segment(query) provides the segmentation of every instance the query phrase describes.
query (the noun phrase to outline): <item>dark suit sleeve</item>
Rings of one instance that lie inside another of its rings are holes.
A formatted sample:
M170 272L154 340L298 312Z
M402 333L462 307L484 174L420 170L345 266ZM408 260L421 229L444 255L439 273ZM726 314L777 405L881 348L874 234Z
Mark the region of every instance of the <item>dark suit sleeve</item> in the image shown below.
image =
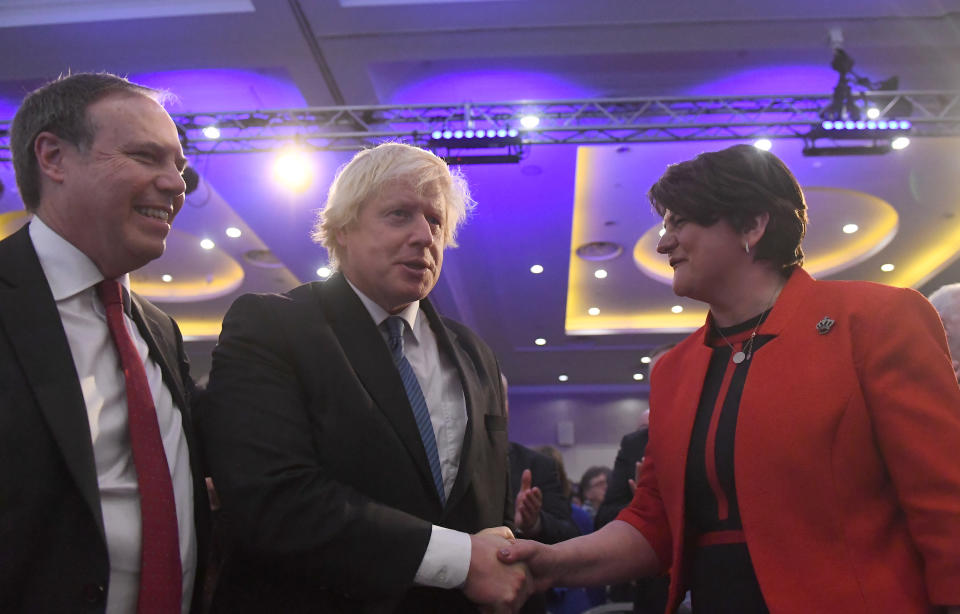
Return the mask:
M541 533L537 541L552 544L579 536L580 533L572 519L570 502L564 497L556 463L552 459L542 455L536 454L531 465L534 485L539 487L543 495L543 503L540 516L541 524Z
M643 457L647 441L647 429L627 434L622 438L620 447L614 465L605 498L598 511L595 520L595 528L599 529L616 518L617 514L630 503L633 497L628 481L635 478L636 470L636 465Z
M244 560L252 561L288 578L301 577L313 587L326 587L346 594L365 595L402 591L411 584L432 532L430 523L375 501L330 476L348 470L352 459L326 457L315 434L324 405L336 406L339 393L331 383L318 398L309 398L305 380L333 370L332 364L304 364L296 348L304 346L302 327L311 324L291 315L288 297L247 295L237 300L226 315L207 390L203 428L212 474L223 505L221 512L229 547ZM329 350L330 361L346 362L335 347ZM345 446L359 446L365 443L350 441ZM383 466L387 476L392 468ZM337 432L335 423L328 429Z

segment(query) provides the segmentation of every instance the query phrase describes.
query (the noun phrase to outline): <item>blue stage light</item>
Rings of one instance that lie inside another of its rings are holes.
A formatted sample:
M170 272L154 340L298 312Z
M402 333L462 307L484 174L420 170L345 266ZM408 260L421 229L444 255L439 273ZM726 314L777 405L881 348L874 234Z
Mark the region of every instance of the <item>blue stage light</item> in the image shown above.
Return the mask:
M443 132L443 138L447 138L448 139L453 137L453 132L449 130L447 130Z
M868 121L866 124L867 129L872 130L876 129L877 125L875 121Z
M857 121L856 124L856 129L862 130L866 128L866 126L865 122L861 121Z
M892 120L888 122L888 128L892 130L896 130L900 128L900 126L899 122L895 120Z
M469 129L464 132L464 136L467 138L473 138L475 133L474 132L473 130L469 130Z
M505 129L501 129L497 131L496 135L501 138L503 138L507 137L507 130Z
M509 129L507 135L507 136L511 137L515 137L518 136L519 132L517 129Z
M831 130L834 128L834 124L831 120L827 120L822 122L822 128L826 130Z
M901 120L900 123L900 128L904 130L908 130L912 128L912 124L910 121L906 120Z
M845 128L850 130L855 129L855 123L856 122L849 120L844 123Z
M431 133L432 138L436 139L440 139L443 135L442 131L438 130L436 130Z
M887 121L885 120L880 120L877 125L879 129L883 130L887 129L888 125Z

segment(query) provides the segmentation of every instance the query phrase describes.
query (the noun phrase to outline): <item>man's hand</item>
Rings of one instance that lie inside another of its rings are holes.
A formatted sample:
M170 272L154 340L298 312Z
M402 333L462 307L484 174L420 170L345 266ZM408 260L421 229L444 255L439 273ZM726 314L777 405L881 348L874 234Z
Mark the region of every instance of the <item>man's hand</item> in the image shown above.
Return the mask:
M467 578L463 590L466 596L472 601L483 606L482 611L487 612L505 613L518 611L532 590L532 582L526 566L522 563L503 564L497 559L497 552L513 544L512 535L507 527L491 528L471 536L471 557Z
M632 494L636 492L638 484L640 480L642 463L642 458L641 461L635 463L635 477L628 480L628 484Z
M529 540L517 540L511 544L507 544L498 551L497 556L500 562L508 564L526 563L532 576L534 592L542 592L553 586L556 579L556 563L552 554L553 547Z
M528 537L537 537L541 530L541 523L540 514L543 502L543 496L539 487L532 487L532 474L529 468L522 473L520 490L517 495L515 505L515 524L518 530Z

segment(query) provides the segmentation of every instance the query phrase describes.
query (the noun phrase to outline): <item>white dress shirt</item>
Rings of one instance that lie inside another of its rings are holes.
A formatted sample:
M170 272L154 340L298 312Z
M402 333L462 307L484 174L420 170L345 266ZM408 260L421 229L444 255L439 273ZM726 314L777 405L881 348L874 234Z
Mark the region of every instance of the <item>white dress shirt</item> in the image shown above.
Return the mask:
M128 430L126 386L118 353L109 332L104 308L96 293L95 286L103 277L96 265L83 253L35 217L30 223L29 234L59 311L85 401L93 447L110 567L106 611L111 614L136 613L139 588L141 538L140 501ZM144 365L157 413L161 435L173 482L179 533L183 579L182 612L188 612L192 596L197 557L191 472L187 444L182 426L181 415L163 381L160 367L149 355L149 348L130 316L129 278L125 275L117 280L124 286L125 323Z
M386 342L389 335L381 324L392 315L400 316L408 324L404 328L404 354L410 363L422 390L436 438L445 492L447 498L456 480L467 422L466 403L458 372L451 359L440 352L428 319L419 308L418 300L397 314L390 314L358 289L347 279L348 283L356 293L376 324ZM416 584L445 588L457 588L465 583L469 567L471 551L470 535L433 524L430 541L414 580Z

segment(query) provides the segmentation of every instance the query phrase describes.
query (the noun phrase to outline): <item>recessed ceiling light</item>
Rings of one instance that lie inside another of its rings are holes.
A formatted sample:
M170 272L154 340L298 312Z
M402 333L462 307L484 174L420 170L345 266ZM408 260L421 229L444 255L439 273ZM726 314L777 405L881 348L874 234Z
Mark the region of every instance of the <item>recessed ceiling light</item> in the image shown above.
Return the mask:
M534 341L535 345L542 346L546 344L546 339L542 338L536 338Z
M542 265L537 264L530 266L530 272L534 274L538 274L542 273L544 269Z
M880 267L883 272L890 272L894 270L895 269L895 265L891 263L885 263Z
M644 356L639 360L644 364L649 364L651 361L652 360L650 356Z
M859 230L859 225L852 223L848 223L842 227L842 231L847 234L853 234Z
M754 142L754 146L759 149L766 151L769 151L772 147L772 142L768 139L764 138L760 138Z
M200 245L202 249L206 250L210 250L214 248L215 244L211 239L205 238L200 241Z
M231 238L236 238L241 237L242 233L240 229L235 227L228 227L225 231L226 235Z
M682 312L684 308L680 305L673 305L675 306L671 307L671 311L676 314L678 314Z
M877 119L880 115L880 110L875 107L871 107L867 109L867 117L872 120Z
M595 278L600 279L604 279L606 278L608 274L606 270L604 269L597 269L594 273Z
M211 139L219 139L221 135L220 129L215 125L211 124L203 128L202 132L206 138Z
M639 372L633 374L633 379L636 381L642 381L644 378L644 374Z
M173 278L170 274L165 274L161 276L161 280L166 283L168 283L172 282Z
M905 136L900 136L893 140L891 144L892 149L897 150L901 150L905 148L910 145L910 139Z
M596 316L600 314L600 309L597 307L592 307L588 309L588 314L592 316Z
M564 374L562 374L558 376L558 380L561 382L565 382L569 380L569 379L568 375Z
M322 279L327 279L332 273L331 269L326 266L322 266L316 270L317 276Z

